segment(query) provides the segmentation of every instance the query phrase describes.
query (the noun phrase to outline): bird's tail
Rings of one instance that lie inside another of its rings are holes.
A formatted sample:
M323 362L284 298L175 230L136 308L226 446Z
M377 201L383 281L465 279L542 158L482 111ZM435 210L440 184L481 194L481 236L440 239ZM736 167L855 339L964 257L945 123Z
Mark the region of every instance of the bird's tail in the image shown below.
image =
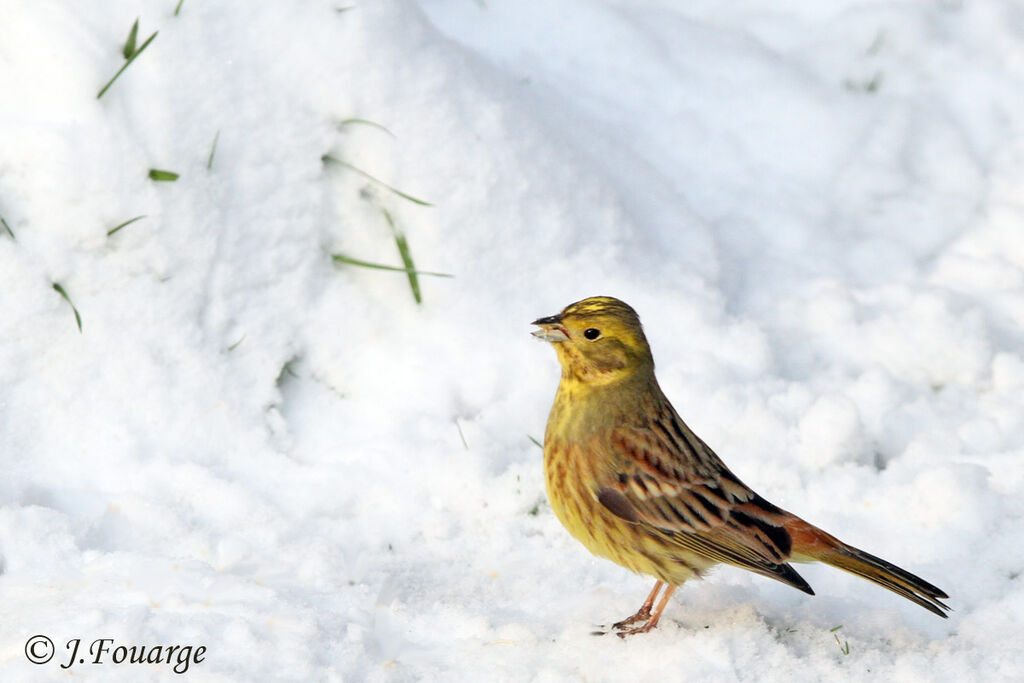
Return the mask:
M797 518L786 526L793 540L791 561L818 561L838 568L868 580L897 594L944 618L950 609L940 599L948 599L948 595L939 588L908 572L880 558L846 544L808 523Z

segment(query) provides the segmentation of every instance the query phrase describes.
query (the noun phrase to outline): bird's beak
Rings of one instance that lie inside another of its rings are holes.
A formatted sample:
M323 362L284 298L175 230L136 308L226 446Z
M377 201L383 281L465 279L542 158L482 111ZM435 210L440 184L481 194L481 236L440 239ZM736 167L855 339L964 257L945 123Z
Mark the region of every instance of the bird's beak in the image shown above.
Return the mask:
M530 323L539 326L543 329L536 330L532 332L533 336L543 341L552 342L560 342L567 341L569 338L565 330L560 324L562 316L556 315L540 318Z

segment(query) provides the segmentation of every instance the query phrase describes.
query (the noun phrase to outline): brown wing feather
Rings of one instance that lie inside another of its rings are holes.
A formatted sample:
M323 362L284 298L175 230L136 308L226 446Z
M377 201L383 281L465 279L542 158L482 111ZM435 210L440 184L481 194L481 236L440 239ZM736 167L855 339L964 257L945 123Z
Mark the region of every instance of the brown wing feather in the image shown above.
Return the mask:
M600 502L615 515L628 521L653 527L682 548L717 561L738 566L776 579L813 594L806 582L787 563L792 546L790 535L783 525L791 516L760 497L730 472L713 451L690 430L669 405L665 405L652 422L643 425L619 427L612 432L610 442L610 470L595 492Z

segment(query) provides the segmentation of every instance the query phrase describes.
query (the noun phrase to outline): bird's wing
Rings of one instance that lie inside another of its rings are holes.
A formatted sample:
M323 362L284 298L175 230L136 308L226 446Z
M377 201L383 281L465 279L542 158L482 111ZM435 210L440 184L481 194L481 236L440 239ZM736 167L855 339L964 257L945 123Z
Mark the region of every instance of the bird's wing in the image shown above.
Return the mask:
M813 594L806 582L786 563L792 547L792 538L782 524L792 516L763 499L740 481L707 445L689 429L669 405L647 424L619 427L609 434L607 467L594 493L606 509L624 520L658 529L666 539L689 551L716 561L739 566L782 581Z

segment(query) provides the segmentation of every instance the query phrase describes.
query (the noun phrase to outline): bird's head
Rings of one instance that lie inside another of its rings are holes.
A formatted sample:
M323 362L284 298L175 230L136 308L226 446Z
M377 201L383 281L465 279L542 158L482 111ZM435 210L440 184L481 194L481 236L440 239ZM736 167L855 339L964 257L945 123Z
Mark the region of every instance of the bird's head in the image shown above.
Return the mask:
M653 371L653 359L638 316L628 304L611 297L591 297L569 305L559 314L538 319L531 323L542 328L533 332L535 337L553 344L562 367L564 378L573 378L585 384L606 384L636 375L637 371Z

